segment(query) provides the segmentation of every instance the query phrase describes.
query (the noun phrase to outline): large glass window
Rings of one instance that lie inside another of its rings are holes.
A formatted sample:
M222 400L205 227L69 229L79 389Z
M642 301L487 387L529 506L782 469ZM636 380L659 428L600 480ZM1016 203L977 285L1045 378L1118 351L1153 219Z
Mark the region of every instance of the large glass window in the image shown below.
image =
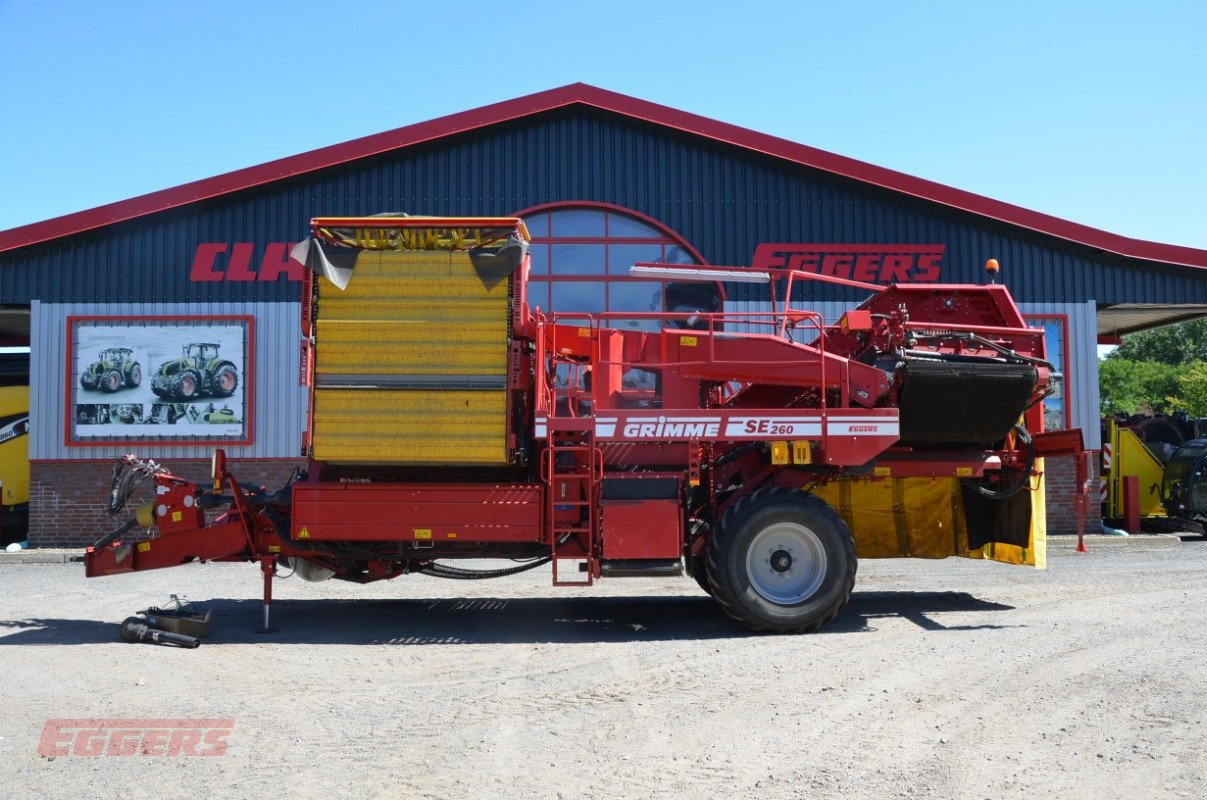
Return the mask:
M721 301L716 285L670 284L633 278L628 271L635 263L697 264L701 262L683 240L645 219L612 207L585 204L581 206L555 206L522 214L532 236L532 270L529 288L529 304L545 311L598 313L603 312L720 311ZM612 327L637 330L657 330L658 322L634 318L613 320Z
M1069 417L1067 399L1069 391L1068 381L1070 380L1066 348L1066 329L1067 317L1060 315L1036 315L1025 315L1026 320L1034 327L1044 328L1048 361L1061 371L1064 379L1056 388L1056 392L1044 399L1044 430L1063 430L1069 428Z

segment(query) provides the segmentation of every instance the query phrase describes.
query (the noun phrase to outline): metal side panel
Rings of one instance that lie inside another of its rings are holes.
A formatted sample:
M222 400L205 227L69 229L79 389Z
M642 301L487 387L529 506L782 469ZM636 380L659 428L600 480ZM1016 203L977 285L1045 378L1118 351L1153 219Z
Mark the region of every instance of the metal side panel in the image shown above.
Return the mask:
M347 375L446 375L505 376L507 367L507 322L505 308L496 320L484 321L453 319L437 324L429 320L408 319L388 320L318 320L316 336L316 380L322 385L326 376Z
M365 252L357 260L354 276L343 293L325 281L320 281L317 307L315 363L316 381L321 385L328 376L346 384L348 376L505 376L508 362L509 285L506 278L479 274L468 254L442 251L413 252Z
M506 430L506 391L317 388L314 393L314 422L313 445L315 459L336 463L426 465L499 465L507 463Z
M544 491L539 484L459 484L377 483L373 484L295 483L293 498L292 531L295 540L414 541L423 544L498 541L540 542L542 534Z

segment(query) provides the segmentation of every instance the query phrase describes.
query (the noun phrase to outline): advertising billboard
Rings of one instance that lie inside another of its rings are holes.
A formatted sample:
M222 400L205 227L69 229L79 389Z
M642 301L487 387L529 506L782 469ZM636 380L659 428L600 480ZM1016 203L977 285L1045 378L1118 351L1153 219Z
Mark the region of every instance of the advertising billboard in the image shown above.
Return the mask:
M67 444L107 444L132 441L168 443L248 443L251 436L250 406L253 320L250 316L149 318L75 317L68 319Z

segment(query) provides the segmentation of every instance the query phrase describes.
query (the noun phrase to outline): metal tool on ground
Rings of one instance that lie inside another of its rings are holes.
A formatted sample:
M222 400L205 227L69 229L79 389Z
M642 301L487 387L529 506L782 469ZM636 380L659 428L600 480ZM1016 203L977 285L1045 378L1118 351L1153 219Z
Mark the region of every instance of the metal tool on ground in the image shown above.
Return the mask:
M1043 329L1029 327L994 268L992 285L877 285L799 270L635 264L624 281L653 281L669 300L672 287L695 286L723 298L725 282L762 283L770 300L766 312L705 310L594 313L544 310L528 293L528 231L519 218L376 217L312 219L312 236L292 254L308 268L302 291L302 374L311 399L309 424L302 437L308 465L275 494L245 488L219 449L211 462L211 488L129 455L118 462L111 508L118 511L151 481L155 497L135 514L146 533L120 530L87 551L86 573L97 577L210 560L257 562L264 579L264 629L279 567L310 582L332 578L362 583L416 573L459 580L498 577L550 564L554 586L588 586L598 579L691 575L738 623L759 631L811 631L834 617L850 598L858 557L967 556L1043 566L1043 459L1082 453L1080 431L1043 431L1042 403L1062 378L1046 357ZM866 297L833 325L802 304L814 280ZM463 566L465 558L502 560L493 571ZM208 521L204 508L226 510Z
M181 600L176 594L172 594L168 603L161 607L151 607L139 612L149 626L156 629L195 638L202 638L210 635L212 623L212 610L199 611L188 600Z
M201 643L199 638L157 629L150 626L138 617L129 617L121 623L120 634L125 641L133 643L143 643L166 644L189 648L198 648Z

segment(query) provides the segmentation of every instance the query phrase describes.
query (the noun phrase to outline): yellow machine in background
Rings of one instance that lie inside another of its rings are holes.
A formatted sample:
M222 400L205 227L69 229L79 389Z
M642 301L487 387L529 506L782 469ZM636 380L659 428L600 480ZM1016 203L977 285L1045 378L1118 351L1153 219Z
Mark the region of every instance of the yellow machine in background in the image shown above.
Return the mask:
M28 455L29 407L29 386L24 386L0 387L0 504L3 514L3 528L0 543L6 544L27 539L29 490L30 476Z
M1131 509L1126 508L1126 497L1123 484L1124 477L1135 476L1138 480L1138 506L1133 512L1142 520L1147 518L1166 517L1160 491L1165 465L1145 444L1134 430L1122 427L1114 419L1106 420L1106 435L1104 439L1103 479L1106 483L1106 496L1103 509L1103 518L1110 520L1126 520Z

